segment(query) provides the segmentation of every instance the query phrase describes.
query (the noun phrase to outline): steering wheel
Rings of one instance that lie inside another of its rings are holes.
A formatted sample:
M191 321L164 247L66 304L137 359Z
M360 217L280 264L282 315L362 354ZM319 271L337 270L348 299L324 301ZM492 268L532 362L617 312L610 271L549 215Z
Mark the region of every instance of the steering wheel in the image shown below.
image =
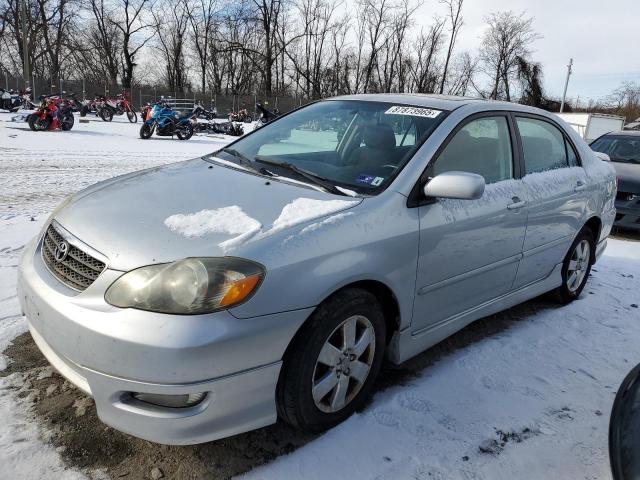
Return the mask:
M385 164L383 165L382 165L378 168L389 168L395 170L399 167L397 165L389 164Z

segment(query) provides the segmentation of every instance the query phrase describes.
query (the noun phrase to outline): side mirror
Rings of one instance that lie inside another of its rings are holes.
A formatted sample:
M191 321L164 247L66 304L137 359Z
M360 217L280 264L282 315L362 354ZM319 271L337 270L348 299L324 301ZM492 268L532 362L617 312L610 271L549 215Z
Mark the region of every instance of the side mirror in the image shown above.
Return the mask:
M595 156L599 158L601 160L609 162L611 161L609 155L601 152L596 152L594 151Z
M485 187L485 181L483 177L477 174L457 171L445 172L433 178L424 186L423 191L426 197L473 200L479 198L483 195Z
M640 365L637 365L627 376L618 389L612 410L609 428L609 453L612 472L614 480L634 480L640 478Z

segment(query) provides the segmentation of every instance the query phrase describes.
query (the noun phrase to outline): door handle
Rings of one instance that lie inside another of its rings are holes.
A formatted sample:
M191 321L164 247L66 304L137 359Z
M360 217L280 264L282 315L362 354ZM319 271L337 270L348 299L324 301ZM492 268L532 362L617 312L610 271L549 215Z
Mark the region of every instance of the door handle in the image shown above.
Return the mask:
M526 202L521 200L520 198L516 196L517 197L512 197L512 201L513 203L507 205L507 209L512 210L518 209L521 208L526 205Z
M586 189L586 185L584 182L580 181L579 180L574 188L574 189L575 192L579 192L584 190Z

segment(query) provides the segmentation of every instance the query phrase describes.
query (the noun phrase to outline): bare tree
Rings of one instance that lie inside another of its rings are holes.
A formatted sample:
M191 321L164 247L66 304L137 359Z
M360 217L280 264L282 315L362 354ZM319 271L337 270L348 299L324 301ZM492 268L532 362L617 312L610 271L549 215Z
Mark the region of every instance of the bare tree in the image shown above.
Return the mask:
M170 90L183 93L188 83L188 72L185 55L185 36L189 23L189 17L186 0L168 1L159 5L159 11L153 13L154 19L154 28L156 28L158 49L163 56L165 81Z
M137 57L142 48L153 38L154 34L151 23L146 17L152 4L152 0L118 0L117 5L117 11L122 13L120 18L116 18L112 22L115 27L119 29L122 35L121 46L123 56L122 77L122 85L126 90L131 88Z
M434 93L440 73L436 65L438 55L442 46L442 33L444 25L444 21L437 16L427 32L421 31L414 44L414 62L412 70L413 84L414 91L418 93Z
M484 35L480 55L484 69L491 79L491 89L488 96L494 100L503 96L506 100L511 101L511 80L517 71L518 57L527 58L530 54L530 46L536 39L541 38L533 29L533 18L527 18L523 13L518 15L511 11L493 13L486 17L487 29Z
M193 43L197 54L197 59L201 77L200 82L201 91L204 92L206 88L206 76L209 59L211 39L215 37L217 26L217 18L218 0L194 0L186 3L186 7L189 20L191 27Z
M447 78L448 71L451 58L459 32L464 23L461 13L464 0L440 0L440 3L446 5L448 12L447 16L449 23L449 43L442 74L439 91L440 94L444 93L444 89Z
M83 36L87 41L87 45L77 45L76 50L84 53L88 52L97 54L98 62L98 67L103 67L112 85L117 85L120 69L120 53L121 33L115 24L114 16L109 4L105 4L105 0L88 0L84 5L91 13L95 24L87 30Z

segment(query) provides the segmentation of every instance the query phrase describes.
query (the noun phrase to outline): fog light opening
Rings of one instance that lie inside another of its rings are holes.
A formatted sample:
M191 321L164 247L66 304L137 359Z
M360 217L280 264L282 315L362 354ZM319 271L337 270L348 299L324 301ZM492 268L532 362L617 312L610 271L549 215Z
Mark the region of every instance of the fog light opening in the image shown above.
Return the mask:
M206 397L206 392L175 395L156 394L148 393L131 392L131 396L135 399L141 402L157 406L171 408L186 408L195 406L202 402Z

